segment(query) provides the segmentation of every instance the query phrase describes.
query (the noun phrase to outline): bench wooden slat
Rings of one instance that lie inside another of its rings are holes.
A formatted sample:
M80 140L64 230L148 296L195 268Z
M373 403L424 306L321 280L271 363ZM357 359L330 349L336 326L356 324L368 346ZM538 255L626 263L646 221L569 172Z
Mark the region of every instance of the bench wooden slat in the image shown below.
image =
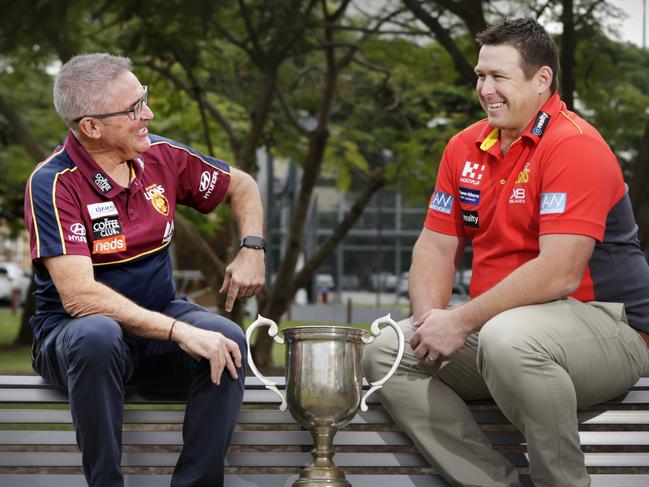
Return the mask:
M379 467L383 468L396 467L430 467L424 458L417 453L351 452L338 452L333 459L339 467ZM0 467L81 467L81 454L77 452L0 452ZM311 455L307 452L256 452L232 453L226 455L226 465L240 467L301 467L311 462ZM585 462L587 467L649 467L649 453L625 453L585 453ZM173 467L176 463L179 453L158 452L125 452L122 456L122 467ZM526 453L505 452L504 456L515 466L526 466L528 461Z
M309 431L234 431L232 445L286 445L309 446L313 444ZM76 445L75 431L50 431L0 430L0 445ZM579 433L581 446L649 446L649 431L583 431ZM395 446L412 445L411 441L405 434L397 432L351 431L338 431L334 439L334 445ZM127 445L182 445L182 433L178 431L124 431L122 444ZM506 445L526 445L523 436L518 432L495 432L489 431L485 434L492 444L499 446Z
M71 412L66 409L53 410L49 409L0 409L0 424L10 423L45 424L49 423L64 424L72 424ZM150 409L140 410L126 409L124 417L124 423L153 424L182 424L184 417L184 409L174 410L164 410ZM291 424L295 422L289 411L249 409L242 409L238 419L238 424ZM381 410L370 410L366 412L359 412L350 424L378 424L393 423L388 415Z
M362 475L346 474L347 479L356 487L375 487L385 485L392 487L448 487L447 483L437 475ZM88 487L82 475L42 475L37 477L17 474L5 475L0 475L0 481L3 487ZM297 478L297 474L241 475L225 475L225 485L229 487L253 487L257 486L270 487L290 487ZM171 479L171 475L125 475L125 487L152 487L169 486ZM630 484L624 487L637 487Z
M359 475L347 474L347 478L354 487L374 487L386 485L393 487L448 487L448 484L437 475ZM82 475L75 475L65 474L57 475L48 474L36 476L16 474L0 475L0 480L3 487L86 487L85 480ZM290 487L297 478L297 474L280 474L258 475L251 474L247 475L226 475L225 485L229 487L251 487L255 486L272 487ZM636 475L632 476L624 475L597 474L591 476L592 480L591 487L646 487L649 483L649 475ZM170 484L171 475L125 475L125 487L158 487Z
M335 455L335 463L341 467L428 467L427 463L418 453L352 453L340 452ZM312 459L311 454L307 452L266 452L262 454L258 452L234 453L226 454L226 466L249 467L301 467L310 463ZM63 466L77 467L81 466L81 454L76 452L0 452L0 466L42 466L46 467ZM177 463L178 453L157 452L153 453L145 452L124 452L122 456L122 467L154 467L173 466Z
M0 424L11 423L72 424L71 415L69 409L0 409ZM617 425L621 424L636 425L649 425L649 410L600 410L579 412L578 417L581 424L594 425ZM182 424L184 416L184 409L172 410L146 409L125 409L124 423L153 424ZM294 420L288 411L281 411L274 409L242 409L238 420L238 424L292 424ZM384 411L376 409L365 412L359 412L350 424L391 424L392 420ZM474 416L479 424L508 424L509 422L500 411L491 410L489 411L473 411Z

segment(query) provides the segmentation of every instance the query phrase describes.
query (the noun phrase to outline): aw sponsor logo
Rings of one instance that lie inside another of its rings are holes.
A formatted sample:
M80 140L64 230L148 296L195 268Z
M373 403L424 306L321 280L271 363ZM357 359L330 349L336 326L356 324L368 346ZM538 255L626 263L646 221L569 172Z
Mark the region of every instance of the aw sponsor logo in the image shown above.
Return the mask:
M480 190L469 188L459 187L459 197L461 202L473 205L480 205Z
M530 132L538 137L542 137L543 134L551 117L548 113L542 111L539 112L532 128Z
M70 231L73 233L67 235L67 239L72 242L87 243L86 234L86 230L85 226L81 223L76 222L70 226Z
M526 203L526 192L525 188L517 187L519 188L515 187L512 189L512 193L509 199L509 204L522 204Z
M87 205L88 212L92 220L98 219L103 217L117 215L118 213L114 203L112 201L106 202L98 203Z
M540 212L541 215L548 214L560 214L565 212L567 200L567 194L564 192L559 192L555 193L541 193Z
M166 225L162 240L162 243L165 244L171 241L172 238L174 233L174 223L172 220L171 222L167 222Z
M103 174L98 172L94 175L93 179L96 185L102 193L107 193L111 191L112 190L112 186L108 180Z
M166 217L169 213L169 203L166 197L163 193L165 193L165 189L162 185L158 184L153 184L148 186L145 190L145 195L146 199L150 201L154 209Z
M477 228L479 227L479 220L478 211L470 211L464 210L462 213L463 222L465 226Z
M519 173L517 177L516 184L524 184L529 182L529 178L531 167L531 166L530 162L526 163L524 169L520 172Z
M200 177L199 190L203 195L203 199L208 199L212 193L218 180L218 171L204 171Z
M442 212L440 213L450 214L452 210L453 200L453 196L436 190L429 205L429 208L435 211Z
M483 164L473 163L470 161L466 161L461 175L460 182L469 184L477 186L480 185L486 167L487 166Z

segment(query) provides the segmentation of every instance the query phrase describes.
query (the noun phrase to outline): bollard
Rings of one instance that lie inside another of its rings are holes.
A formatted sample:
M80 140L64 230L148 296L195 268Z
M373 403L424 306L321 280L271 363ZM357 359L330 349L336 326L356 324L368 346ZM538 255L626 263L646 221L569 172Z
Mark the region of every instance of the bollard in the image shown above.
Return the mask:
M346 309L347 313L347 323L350 324L352 323L352 302L351 298L348 298L347 301L347 305Z
M11 295L10 303L11 309L12 314L16 314L20 299L20 293L19 289L13 289Z

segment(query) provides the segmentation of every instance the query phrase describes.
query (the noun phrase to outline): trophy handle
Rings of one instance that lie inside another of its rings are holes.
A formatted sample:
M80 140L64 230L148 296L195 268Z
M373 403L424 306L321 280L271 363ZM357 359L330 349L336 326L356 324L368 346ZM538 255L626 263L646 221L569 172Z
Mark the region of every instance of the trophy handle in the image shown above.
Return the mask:
M370 383L370 389L366 392L361 401L360 409L364 412L368 410L368 407L366 403L367 398L374 392L382 388L384 383L394 374L401 360L404 350L404 339L403 332L395 321L391 319L390 314L377 319L371 324L371 331L372 335L365 339L363 343L370 344L375 338L379 336L381 332L379 325L385 323L394 329L398 338L398 350L396 359L388 373L381 379Z
M246 339L249 351L251 348L251 339L253 331L260 326L269 326L268 335L277 343L284 344L284 339L278 336L278 326L273 320L265 318L258 314L257 319L247 328L246 335ZM260 373L254 363L253 357L251 351L248 354L248 364L254 374L264 385L269 390L270 390L276 394L281 398L282 402L279 408L281 411L285 411L287 407L287 403L286 398L277 387L276 383L269 380Z

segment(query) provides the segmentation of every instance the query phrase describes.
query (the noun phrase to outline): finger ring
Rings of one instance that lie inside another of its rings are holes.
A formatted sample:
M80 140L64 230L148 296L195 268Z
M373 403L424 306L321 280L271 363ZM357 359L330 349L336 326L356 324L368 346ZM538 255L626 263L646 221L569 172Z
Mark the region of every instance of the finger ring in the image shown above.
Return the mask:
M428 353L425 358L427 358L425 359L432 362L436 360L436 357L435 357L429 353Z

